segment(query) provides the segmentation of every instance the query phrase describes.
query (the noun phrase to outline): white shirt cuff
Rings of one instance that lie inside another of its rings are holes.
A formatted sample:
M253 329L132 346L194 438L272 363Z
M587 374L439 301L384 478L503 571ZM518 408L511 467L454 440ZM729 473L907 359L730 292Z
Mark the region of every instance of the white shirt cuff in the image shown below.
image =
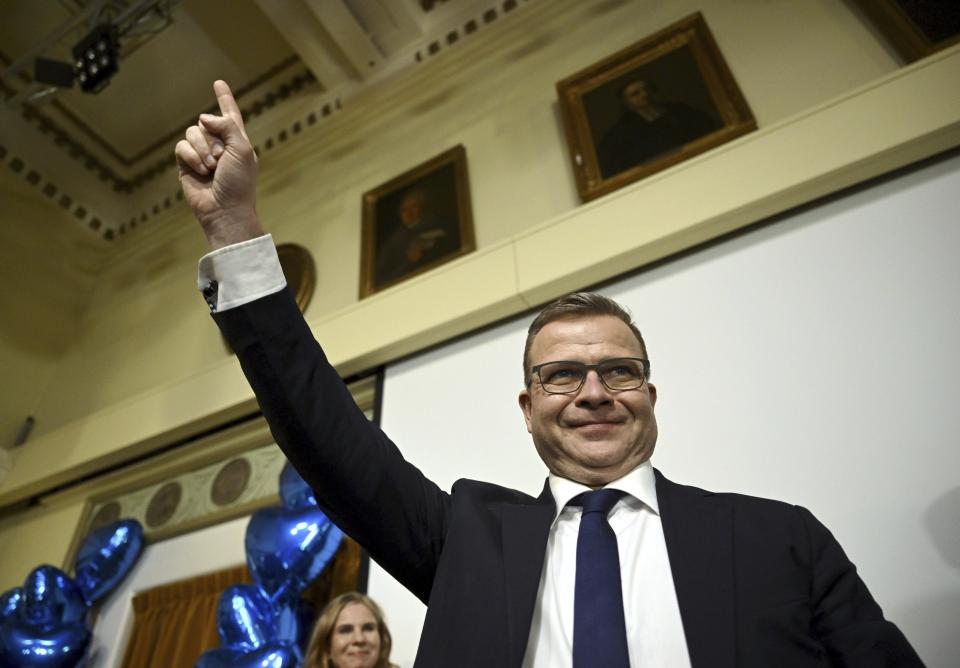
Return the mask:
M212 312L224 311L247 303L281 290L287 285L271 235L267 234L260 237L221 248L211 252L201 258L198 267L198 287Z

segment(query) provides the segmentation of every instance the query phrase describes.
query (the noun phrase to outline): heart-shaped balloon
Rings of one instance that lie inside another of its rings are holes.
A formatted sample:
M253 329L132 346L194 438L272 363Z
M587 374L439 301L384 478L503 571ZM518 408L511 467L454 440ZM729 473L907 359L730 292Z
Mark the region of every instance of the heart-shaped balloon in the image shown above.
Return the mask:
M279 492L283 506L290 508L300 508L317 505L313 491L291 464L287 462L281 472L279 480Z
M75 563L76 582L80 587L87 601L91 605L102 598L122 580L134 565L143 547L143 529L138 521L131 519L124 519L91 532L80 547Z
M310 628L316 616L309 604L301 599L291 603L280 602L273 608L274 614L274 626L276 633L276 640L281 643L285 643L299 647L301 630Z
M217 623L221 641L221 647L247 651L259 648L276 640L276 631L272 606L267 598L255 585L235 585L227 588L220 597L217 614Z
M274 507L258 510L251 519L246 531L245 544L248 566L257 584L274 604L283 601L292 602L320 573L335 554L342 539L342 532L316 507L294 509Z
M222 647L248 651L270 644L286 644L298 646L302 619L304 619L299 607L282 603L273 606L265 595L256 585L236 585L226 589L219 600L217 621ZM314 614L306 618L307 627L313 622Z
M51 630L41 632L26 623L11 621L0 626L0 666L22 668L75 668L83 658L92 635L83 622L70 623Z
M195 664L195 668L297 668L300 664L300 653L295 647L279 644L270 644L259 649L246 652L239 650L227 648L220 648L206 651Z
M0 595L0 625L9 619L18 618L18 612L23 601L23 590L20 586L9 590Z
M28 576L23 587L23 601L20 606L19 615L21 621L28 626L45 633L56 627L82 621L86 615L88 607L81 590L75 582L59 569L49 565L42 565L33 570Z

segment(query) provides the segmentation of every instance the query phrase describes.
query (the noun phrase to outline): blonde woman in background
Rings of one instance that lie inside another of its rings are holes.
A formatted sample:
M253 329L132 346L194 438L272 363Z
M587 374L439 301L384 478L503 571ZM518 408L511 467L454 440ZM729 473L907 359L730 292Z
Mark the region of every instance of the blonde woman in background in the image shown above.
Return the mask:
M396 668L389 660L392 640L381 610L373 600L361 593L349 592L337 597L329 602L322 611L314 628L307 651L304 664L305 668Z

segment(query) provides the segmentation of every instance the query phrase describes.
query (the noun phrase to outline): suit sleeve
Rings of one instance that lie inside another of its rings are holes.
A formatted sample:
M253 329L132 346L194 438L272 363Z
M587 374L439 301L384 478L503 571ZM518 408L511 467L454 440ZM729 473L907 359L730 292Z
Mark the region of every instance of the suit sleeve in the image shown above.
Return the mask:
M813 630L825 648L833 666L848 668L871 668L924 666L922 661L897 626L884 618L882 611L831 532L806 509L799 508L810 540L812 575L812 589L811 593Z
M374 559L425 603L428 598L446 531L450 497L404 459L396 446L361 412L323 352L300 313L288 289L281 291L212 315L238 357L278 445L305 480L314 488L319 503L339 527L365 547Z

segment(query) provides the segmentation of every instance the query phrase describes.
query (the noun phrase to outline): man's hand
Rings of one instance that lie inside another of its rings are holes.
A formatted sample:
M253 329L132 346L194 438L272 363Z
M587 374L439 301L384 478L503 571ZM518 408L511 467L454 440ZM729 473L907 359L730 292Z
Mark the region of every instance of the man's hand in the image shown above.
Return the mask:
M221 112L221 116L202 114L197 125L188 128L183 139L176 144L175 153L179 169L179 177L186 200L200 223L212 249L255 238L264 234L257 217L255 206L257 159L245 131L240 110L228 85L219 79L213 86Z

